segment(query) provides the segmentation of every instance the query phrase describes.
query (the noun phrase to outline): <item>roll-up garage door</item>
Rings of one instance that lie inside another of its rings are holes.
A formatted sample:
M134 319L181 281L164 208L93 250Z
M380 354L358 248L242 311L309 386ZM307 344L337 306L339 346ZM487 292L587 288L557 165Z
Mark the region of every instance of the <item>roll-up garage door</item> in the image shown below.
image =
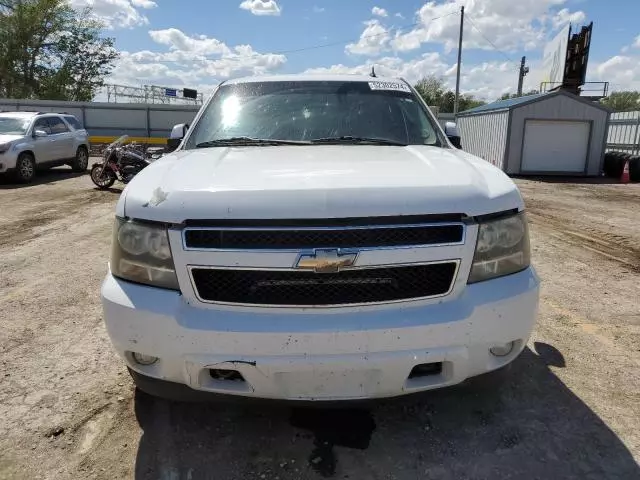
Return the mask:
M590 130L590 122L573 121L527 120L525 124L525 130L521 170L523 172L541 172L584 173L586 165L588 152Z

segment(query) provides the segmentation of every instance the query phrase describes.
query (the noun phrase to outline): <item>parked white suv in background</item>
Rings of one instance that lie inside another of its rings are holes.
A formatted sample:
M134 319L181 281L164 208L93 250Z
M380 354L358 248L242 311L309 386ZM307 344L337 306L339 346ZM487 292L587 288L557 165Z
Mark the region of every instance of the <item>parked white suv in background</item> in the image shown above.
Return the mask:
M310 401L365 399L396 396L451 385L509 364L522 352L533 328L538 306L539 280L530 264L528 233L523 201L516 185L502 172L485 161L453 147L419 95L404 80L349 76L282 76L225 81L201 110L190 129L178 125L173 131L185 136L177 150L148 166L128 185L117 204L110 269L101 290L107 331L140 389L158 396L187 399L198 393Z
M0 112L0 173L12 172L17 179L22 182L30 182L35 175L37 169L47 168L67 164L75 171L81 172L87 170L89 154L89 140L87 132L74 115L31 112Z

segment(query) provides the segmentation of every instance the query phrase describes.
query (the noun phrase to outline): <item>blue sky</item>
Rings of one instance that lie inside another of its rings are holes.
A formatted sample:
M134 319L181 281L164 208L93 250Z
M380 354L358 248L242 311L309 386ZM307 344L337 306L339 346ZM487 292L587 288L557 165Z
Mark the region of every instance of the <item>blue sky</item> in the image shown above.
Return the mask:
M541 59L544 45L568 22L579 25L595 21L588 76L588 80L608 80L613 89L640 88L640 0L437 0L425 2L413 0L126 0L70 0L77 7L89 4L108 26L108 35L114 36L122 57L110 81L130 85L190 86L206 91L225 78L256 74L314 72L366 73L374 63L379 73L403 76L412 81L430 73L441 77L452 87L454 83L459 6L465 5L467 16L461 90L489 100L516 88L519 58L526 54L531 71L525 82L525 88L536 88L542 76ZM326 44L333 45L297 52L292 51Z

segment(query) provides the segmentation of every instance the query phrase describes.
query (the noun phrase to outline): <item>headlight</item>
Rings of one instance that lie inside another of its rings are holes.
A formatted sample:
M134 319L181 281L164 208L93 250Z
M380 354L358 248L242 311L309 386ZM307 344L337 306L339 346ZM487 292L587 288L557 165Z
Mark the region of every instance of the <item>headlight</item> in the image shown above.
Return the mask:
M114 235L110 265L112 274L117 277L135 282L163 288L179 290L176 274L168 239L166 228L151 224L135 222L117 218L114 227Z
M473 283L507 275L524 270L530 265L530 254L528 228L525 213L521 213L516 215L480 224L474 258L468 283Z

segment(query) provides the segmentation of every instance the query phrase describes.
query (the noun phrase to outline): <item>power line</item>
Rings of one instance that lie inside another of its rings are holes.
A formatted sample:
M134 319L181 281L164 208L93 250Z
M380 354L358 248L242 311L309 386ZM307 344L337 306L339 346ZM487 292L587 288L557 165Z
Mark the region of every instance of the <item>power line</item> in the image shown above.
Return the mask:
M216 61L243 60L258 56L260 57L268 55L285 55L292 54L314 50L353 43L353 39L349 39L328 43L315 45L294 49L284 50L267 53L254 52L249 55L244 55L227 57L195 59L173 60L153 60L157 63L174 63L200 61ZM388 30L383 32L359 37L358 41L370 39L389 34ZM397 33L423 24L423 22L413 22L415 23L405 25L396 29ZM431 22L459 13L457 11L453 11L447 14L434 17L427 21Z
M516 62L507 54L493 43L476 25L472 20L470 16L467 13L467 18L471 24L474 29L490 44L495 50L501 54L510 62L515 64L518 62Z

